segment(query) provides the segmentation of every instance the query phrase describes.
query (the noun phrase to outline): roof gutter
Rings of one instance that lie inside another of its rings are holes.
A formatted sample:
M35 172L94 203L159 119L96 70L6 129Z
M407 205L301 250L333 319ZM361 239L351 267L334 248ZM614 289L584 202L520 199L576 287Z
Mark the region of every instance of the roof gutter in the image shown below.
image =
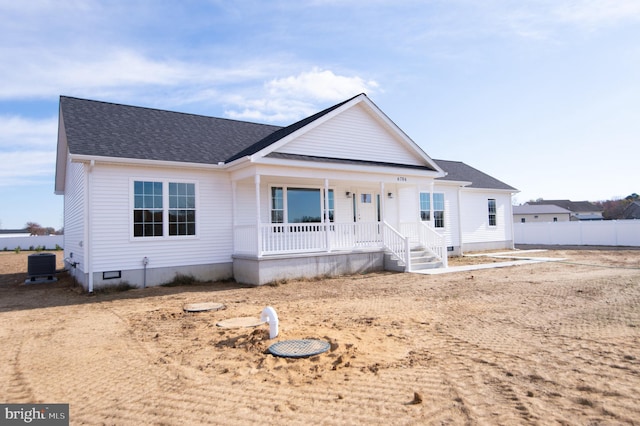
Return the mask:
M226 169L229 165L223 162L220 162L216 164L187 162L173 161L155 160L128 158L97 156L78 154L70 154L70 158L72 162L87 163L96 162L123 165L129 165L157 167L187 168L192 169L196 168L212 170L221 169Z

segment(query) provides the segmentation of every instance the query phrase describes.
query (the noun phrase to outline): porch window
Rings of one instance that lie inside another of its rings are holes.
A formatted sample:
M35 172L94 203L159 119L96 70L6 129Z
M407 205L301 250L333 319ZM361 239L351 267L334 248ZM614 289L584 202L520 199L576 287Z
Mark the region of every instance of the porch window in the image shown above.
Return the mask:
M284 208L283 187L271 187L271 223L284 223Z
M444 193L434 193L433 196L434 223L434 228L444 228L445 224L444 215L445 208L444 199Z
M323 196L324 191L319 188L271 187L271 223L318 223L322 222L322 213L324 209ZM330 188L328 196L328 209L327 214L329 223L334 221L334 192Z
M322 207L320 193L320 189L306 188L287 188L287 223L314 223L321 222L321 211Z
M433 195L433 203L434 227L439 228L444 228L444 193L438 193L420 192L420 215L421 221L431 221L431 195Z
M430 193L426 192L421 192L420 195L420 213L421 221L430 221Z
M497 222L496 213L496 200L494 199L488 199L488 216L489 226L496 226Z

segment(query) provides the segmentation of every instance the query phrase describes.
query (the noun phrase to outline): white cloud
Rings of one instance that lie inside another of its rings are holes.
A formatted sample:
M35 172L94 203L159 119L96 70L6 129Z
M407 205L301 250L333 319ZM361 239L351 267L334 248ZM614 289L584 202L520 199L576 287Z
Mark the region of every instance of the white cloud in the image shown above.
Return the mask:
M21 186L31 184L38 181L43 177L46 181L50 181L55 167L55 152L45 151L37 150L39 151L0 152L0 162L3 166L0 170L0 187L5 186Z
M336 75L332 71L315 68L308 72L303 72L295 76L291 76L272 80L266 85L269 95L277 97L276 98L293 95L305 98L307 97L319 101L337 101L345 99L360 93L375 90L379 85L374 81L366 81L362 78L358 76L351 77Z
M0 116L0 129L3 129L0 133L0 152L8 150L9 147L18 148L21 150L28 150L34 148L50 147L55 147L56 142L58 121L56 118L44 119L29 119L18 116Z
M580 24L593 27L603 25L614 24L625 21L632 20L640 20L640 3L636 0L576 0L578 1L567 2L556 4L554 8L555 14L561 21Z
M29 119L18 116L0 116L0 162L0 186L22 186L42 180L50 180L55 167L57 135L57 119Z
M229 118L273 122L289 123L318 111L318 104L325 104L329 102L340 102L358 94L375 92L380 87L375 80L367 80L359 76L348 76L338 75L330 70L323 70L319 68L314 68L309 71L286 77L271 80L264 85L262 96L257 98L247 98L236 96L228 99L228 103L236 105L224 112Z

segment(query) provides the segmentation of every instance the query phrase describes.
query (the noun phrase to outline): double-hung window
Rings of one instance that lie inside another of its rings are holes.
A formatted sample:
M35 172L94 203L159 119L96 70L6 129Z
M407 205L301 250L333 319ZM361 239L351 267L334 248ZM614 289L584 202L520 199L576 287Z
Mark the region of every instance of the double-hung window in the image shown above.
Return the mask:
M495 226L497 225L496 204L496 200L494 199L488 199L488 220L489 226Z
M421 221L431 221L431 204L432 202L431 197L433 197L433 226L436 228L444 228L445 223L444 216L445 205L444 202L444 193L435 193L421 192L419 201L420 203L420 215Z
M134 181L134 200L133 223L133 233L134 237L154 237L163 235L163 186L162 182L143 181Z
M421 221L430 221L431 216L430 213L430 193L425 192L421 192L420 195L420 213Z
M444 193L434 193L433 196L434 228L445 228L445 212Z
M195 185L192 183L169 183L169 236L182 235L195 235Z
M135 180L133 184L133 237L196 236L196 189L194 183L189 183L161 181L141 181Z

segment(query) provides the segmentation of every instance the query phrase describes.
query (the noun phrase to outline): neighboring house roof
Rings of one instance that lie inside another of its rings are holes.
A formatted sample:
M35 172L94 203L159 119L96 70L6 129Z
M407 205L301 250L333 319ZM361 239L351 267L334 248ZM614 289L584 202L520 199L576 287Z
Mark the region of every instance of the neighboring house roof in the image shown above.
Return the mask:
M29 234L29 231L26 229L0 229L0 235L6 235L25 234Z
M640 219L640 202L636 201L633 202L627 206L623 212L623 218L626 219Z
M571 214L571 211L561 207L554 205L526 205L513 206L513 214L525 215L528 214Z
M543 200L539 201L530 201L525 204L532 205L555 205L566 209L574 213L593 212L602 212L603 208L592 203L588 201L580 201L576 202L568 200Z
M472 183L464 187L471 188L495 189L517 191L517 189L462 162L445 160L438 160L434 159L438 166L444 170L447 174L445 177L437 178L436 181L447 181L470 182Z

